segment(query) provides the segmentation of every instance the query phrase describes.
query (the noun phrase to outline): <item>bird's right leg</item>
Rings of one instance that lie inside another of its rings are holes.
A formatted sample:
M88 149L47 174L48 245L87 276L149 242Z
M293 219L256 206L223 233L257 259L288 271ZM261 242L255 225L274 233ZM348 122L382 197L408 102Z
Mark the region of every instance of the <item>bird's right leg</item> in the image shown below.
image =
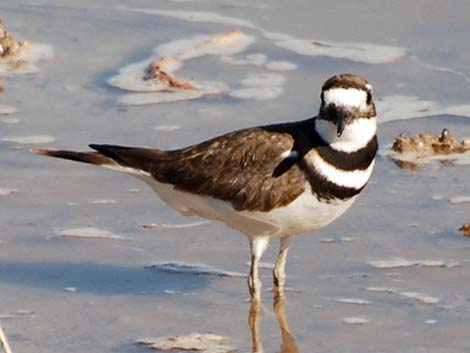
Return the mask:
M259 261L262 255L265 251L268 245L269 241L269 237L265 236L254 236L250 238L251 262L250 273L248 278L248 282L249 290L251 297L255 300L261 300L261 281L259 277Z
M286 277L285 268L287 256L291 238L288 236L284 236L286 237L281 238L281 243L280 248L273 272L273 277L275 287L282 295L283 291Z

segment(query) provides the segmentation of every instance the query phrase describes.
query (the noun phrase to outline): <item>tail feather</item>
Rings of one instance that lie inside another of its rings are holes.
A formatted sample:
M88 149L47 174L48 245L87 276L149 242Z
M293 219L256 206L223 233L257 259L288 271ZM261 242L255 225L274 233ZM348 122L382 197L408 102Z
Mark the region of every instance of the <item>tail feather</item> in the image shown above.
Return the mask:
M113 160L109 158L98 152L80 152L64 150L42 149L34 149L33 152L37 154L47 156L66 159L86 163L95 165L106 166L110 166L118 164Z
M119 169L123 167L128 171L132 170L149 172L152 164L159 158L163 157L163 151L152 149L110 145L90 144L89 146L98 152L80 152L64 150L40 149L33 150L33 152L42 155L66 159L106 167L113 169Z
M116 161L119 165L149 172L152 164L157 160L163 156L163 151L152 149L110 145L90 144L89 147L97 151L104 156Z

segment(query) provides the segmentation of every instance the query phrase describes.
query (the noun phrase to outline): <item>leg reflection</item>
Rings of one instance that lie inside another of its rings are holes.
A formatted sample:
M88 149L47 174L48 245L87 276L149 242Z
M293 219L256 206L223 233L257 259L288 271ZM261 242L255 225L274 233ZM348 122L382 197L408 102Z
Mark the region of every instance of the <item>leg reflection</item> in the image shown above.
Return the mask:
M251 298L251 303L249 315L249 320L248 320L251 332L252 340L252 353L263 353L263 350L260 338L259 326L260 320L260 309L261 301L255 298Z
M285 312L285 297L283 291L275 288L274 293L274 297L273 308L276 315L281 333L281 344L280 353L299 353L299 351L295 339L291 333L289 328ZM254 298L251 301L249 316L249 323L252 339L252 353L263 353L263 349L260 334L260 310L261 302Z
M274 301L273 305L274 311L278 320L279 326L281 333L281 346L280 353L298 353L299 351L295 339L291 333L288 325L287 318L285 312L285 298L283 290L274 289Z

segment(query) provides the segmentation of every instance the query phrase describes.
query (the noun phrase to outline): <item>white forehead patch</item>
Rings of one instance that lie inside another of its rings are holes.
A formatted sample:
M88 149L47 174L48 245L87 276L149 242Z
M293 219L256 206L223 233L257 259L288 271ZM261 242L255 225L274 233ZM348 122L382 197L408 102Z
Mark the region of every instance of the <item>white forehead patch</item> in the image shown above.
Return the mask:
M365 91L353 88L347 88L349 89L341 88L331 88L331 89L324 91L324 101L325 105L333 104L337 106L347 107L352 108L357 108L361 110L367 110L367 94Z

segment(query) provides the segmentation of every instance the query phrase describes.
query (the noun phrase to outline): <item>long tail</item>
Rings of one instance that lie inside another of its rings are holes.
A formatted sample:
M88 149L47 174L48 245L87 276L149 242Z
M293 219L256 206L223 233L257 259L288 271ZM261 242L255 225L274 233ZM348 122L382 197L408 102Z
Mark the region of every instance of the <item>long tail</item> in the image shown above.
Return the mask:
M138 171L150 172L151 167L154 162L163 155L163 151L152 149L127 147L122 146L91 144L89 146L98 152L80 152L64 150L42 149L36 149L32 152L42 155L66 159L100 166L112 169L120 169L124 171L128 168Z

